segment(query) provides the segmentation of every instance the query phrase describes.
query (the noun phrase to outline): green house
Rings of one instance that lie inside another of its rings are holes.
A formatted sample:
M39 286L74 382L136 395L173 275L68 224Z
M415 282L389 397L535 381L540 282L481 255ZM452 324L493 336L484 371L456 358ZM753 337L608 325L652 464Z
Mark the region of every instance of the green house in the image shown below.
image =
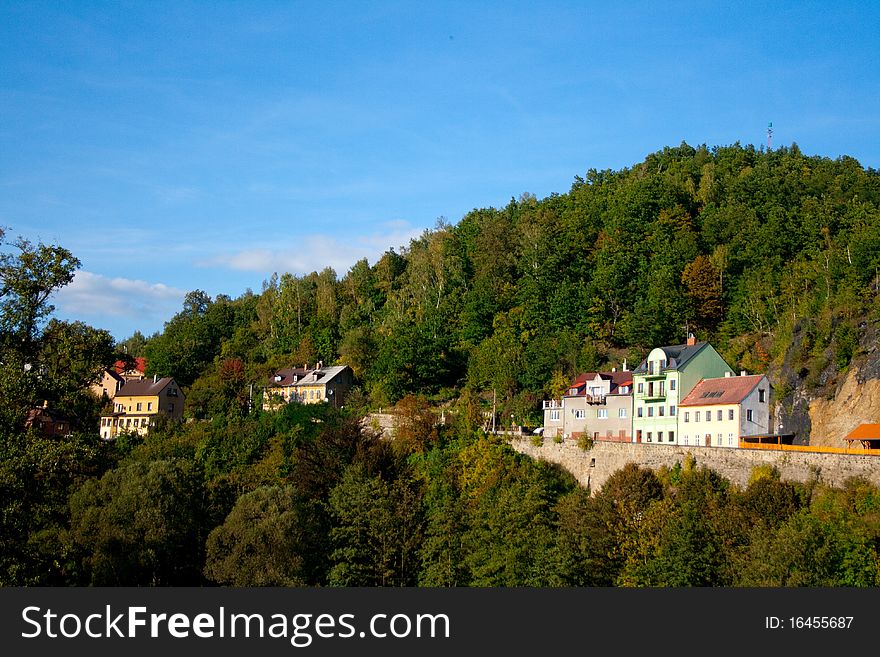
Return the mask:
M691 336L686 344L654 348L640 365L633 370L633 441L643 443L679 444L678 425L679 402L704 378L723 377L734 372L726 362L708 342L698 342Z

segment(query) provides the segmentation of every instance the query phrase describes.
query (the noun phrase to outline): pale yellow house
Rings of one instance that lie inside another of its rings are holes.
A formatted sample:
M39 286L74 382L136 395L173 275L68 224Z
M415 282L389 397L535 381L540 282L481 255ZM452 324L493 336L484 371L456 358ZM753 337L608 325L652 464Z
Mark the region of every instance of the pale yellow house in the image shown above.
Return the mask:
M702 379L680 404L679 427L680 444L710 447L738 448L741 437L769 434L771 425L770 406L771 384L765 375L747 375L743 372L740 376L731 376Z
M183 392L171 377L155 378L151 379L135 380L126 382L115 396L113 413L101 416L100 436L105 440L114 439L119 433L136 433L140 435L146 435L150 426L154 425L157 417L162 416L175 420L182 419L184 400Z
M263 410L277 410L285 404L293 402L310 404L327 402L337 407L343 406L346 395L353 384L353 373L350 367L344 365L340 366L325 367L319 362L316 368L310 369L306 366L299 368L286 368L278 371L270 377L264 392Z

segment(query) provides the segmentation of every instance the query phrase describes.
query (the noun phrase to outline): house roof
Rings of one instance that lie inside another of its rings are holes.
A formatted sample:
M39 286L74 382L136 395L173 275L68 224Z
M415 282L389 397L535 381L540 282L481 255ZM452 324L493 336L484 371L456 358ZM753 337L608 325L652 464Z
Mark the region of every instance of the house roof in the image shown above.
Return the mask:
M140 373L144 375L146 367L146 359L142 357L135 357L135 364L134 369ZM131 371L129 370L125 370L125 364L121 359L115 363L115 370L117 373L121 373L125 371Z
M116 381L120 383L124 382L126 380L113 368L109 369L105 369L103 375L98 379L97 383L100 383L104 376L109 376Z
M610 394L620 394L618 390L620 386L632 386L632 372L628 370L623 371L605 372L591 372L583 373L577 376L567 390L577 389L577 393L574 395L569 394L563 395L567 397L586 395L587 385L588 382L595 381L597 377L610 382Z
M154 381L153 379L131 380L125 383L116 396L157 396L170 384L175 382L172 377L164 377Z
M702 379L680 403L680 407L691 406L737 404L742 402L759 384L766 377L762 375L748 375L746 376L734 376Z
M304 367L295 367L291 368L284 368L279 370L269 377L269 385L272 386L283 387L291 385L294 383L294 376L298 380L308 374L311 370ZM280 380L276 380L276 377L281 377Z
M696 342L692 345L687 344L683 344L660 347L666 356L666 365L665 369L671 369L676 370L681 368L699 352L709 344L703 340L702 342ZM633 371L637 373L646 373L648 369L646 357Z
M845 438L845 440L880 440L880 424L863 423L850 432Z
M65 414L56 410L40 407L29 410L26 419L26 426L30 426L37 421L43 421L52 422L65 421L69 422L70 418Z
M342 366L323 367L318 369L294 368L286 368L278 371L270 377L269 386L282 387L292 386L296 387L303 386L328 383L349 367L343 364ZM281 381L276 381L276 376L282 376ZM293 380L296 375L296 381Z

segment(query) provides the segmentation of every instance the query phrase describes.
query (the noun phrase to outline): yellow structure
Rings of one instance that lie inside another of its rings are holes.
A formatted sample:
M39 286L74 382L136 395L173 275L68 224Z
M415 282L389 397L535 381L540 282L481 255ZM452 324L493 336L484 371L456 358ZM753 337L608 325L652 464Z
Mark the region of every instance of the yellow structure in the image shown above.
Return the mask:
M90 386L91 391L100 399L113 399L122 387L126 380L119 374L112 370L104 370L99 380Z
M324 367L320 362L314 370L307 367L282 369L275 373L270 379L264 393L263 410L277 410L285 404L293 402L310 404L326 402L338 407L343 405L345 396L353 383L353 372L347 365Z
M176 382L171 377L157 378L136 380L126 382L114 398L114 410L112 414L101 416L100 436L105 440L114 439L119 433L136 433L144 436L160 415L175 420L182 419L184 396Z

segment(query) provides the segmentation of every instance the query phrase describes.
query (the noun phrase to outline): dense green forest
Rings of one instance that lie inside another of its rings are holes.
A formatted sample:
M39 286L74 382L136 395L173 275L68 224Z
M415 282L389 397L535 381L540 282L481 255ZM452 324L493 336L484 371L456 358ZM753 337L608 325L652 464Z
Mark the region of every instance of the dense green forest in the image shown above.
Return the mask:
M796 332L798 336L797 370L804 381L774 382L778 388L817 384L817 374L830 364L844 370L858 351L861 320L877 317L880 276L880 174L847 157L836 160L805 156L794 146L768 152L738 145L711 149L683 145L656 152L634 167L618 171L590 171L567 192L540 200L526 194L502 208L473 210L454 225L443 222L399 250L389 250L373 265L362 259L340 278L331 268L301 276L285 273L271 276L259 294L248 292L235 300L194 291L161 334L147 338L138 334L126 342L129 354L146 356L150 373L173 376L190 389L187 412L194 418L211 418L239 399L244 382L263 384L273 368L320 361L350 364L361 384L362 404L386 407L406 394L421 394L440 402L457 399L463 390L482 396L495 389L505 416L536 427L538 399L552 392L553 385L591 367L636 365L652 346L684 342L686 328L714 345L734 367L760 373L783 361Z
M341 277L330 268L303 276L284 273L235 299L192 291L161 333L114 342L106 331L51 318L50 294L70 281L79 263L67 249L17 240L0 252L0 584L15 584L558 585L877 585L880 491L855 480L842 490L780 482L773 472L758 472L744 491L691 462L659 475L627 467L592 498L562 472L519 456L481 430L488 400L495 391L503 417L534 426L540 422L539 402L581 370L638 363L652 345L683 342L686 329L713 343L732 366L760 373L794 362L794 378L774 381L779 398L819 383L819 372L846 369L861 355L864 327L880 318L880 176L852 159L805 156L796 146L767 151L748 146L694 148L682 143L623 171L590 171L567 192L540 200L526 194L503 207L473 210L454 225L443 221L408 245L387 251L373 266L363 259ZM161 426L145 440L126 436L106 445L97 438L99 405L84 389L90 380L119 357L145 356L149 374L174 376L186 391L187 424ZM351 365L360 384L342 409L293 405L272 414L249 402L275 368L319 361ZM81 430L68 438L44 438L23 428L27 412L45 401L77 418ZM365 411L394 405L406 420L395 441L383 440L359 421ZM433 408L443 405L448 423L435 427Z

